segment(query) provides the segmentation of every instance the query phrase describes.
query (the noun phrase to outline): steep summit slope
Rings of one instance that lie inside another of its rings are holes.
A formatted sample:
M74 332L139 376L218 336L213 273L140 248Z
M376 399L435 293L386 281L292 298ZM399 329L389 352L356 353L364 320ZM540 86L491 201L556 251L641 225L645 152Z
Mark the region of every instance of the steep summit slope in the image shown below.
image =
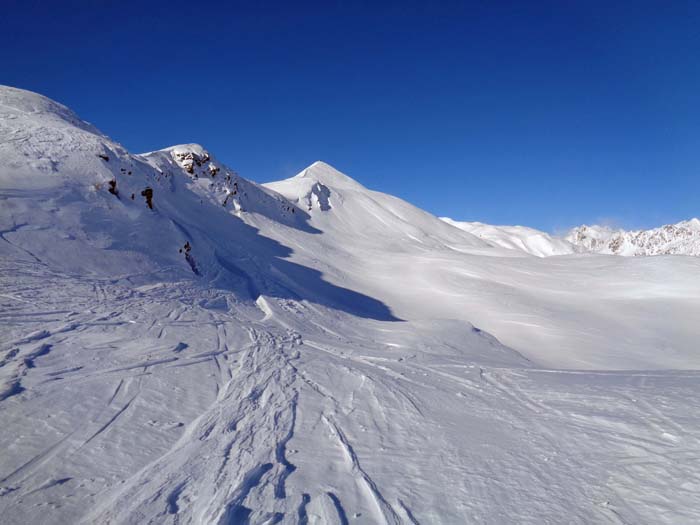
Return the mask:
M283 195L291 202L306 210L313 218L313 224L331 237L344 238L349 244L382 246L402 251L408 246L418 247L422 249L443 249L447 246L456 245L466 248L486 249L490 246L472 235L451 228L434 216L398 198L368 189L324 162L317 161L294 177L283 181L268 183L263 186Z

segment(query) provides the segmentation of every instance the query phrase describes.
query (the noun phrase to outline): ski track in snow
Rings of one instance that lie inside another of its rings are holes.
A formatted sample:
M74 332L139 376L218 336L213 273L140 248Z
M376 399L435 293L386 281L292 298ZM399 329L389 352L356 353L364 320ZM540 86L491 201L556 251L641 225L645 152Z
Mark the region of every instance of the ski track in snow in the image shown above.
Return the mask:
M700 259L691 257L624 258L575 254L567 243L530 229L471 224L461 230L395 197L372 191L320 161L289 180L260 185L244 180L195 143L135 156L60 105L34 94L0 86L0 451L0 522L10 524L388 524L540 523L687 524L700 522L700 359L697 351ZM700 223L696 220L654 231L620 234L587 228L583 241L631 255L641 246L649 253L683 253L696 248Z
M371 323L342 342L322 327L308 328L307 342L292 328L308 324L305 318L267 300L263 316L203 309L180 292L163 288L120 306L118 287L94 285L81 296L64 297L65 312L48 324L20 308L14 311L27 335L4 345L2 368L20 376L23 391L0 401L4 430L0 504L8 523L50 522L121 523L424 523L492 520L525 523L548 521L628 523L691 521L700 503L700 430L694 407L700 374L690 371L589 372L493 367L428 357L404 359L405 350L377 346ZM11 296L22 298L31 292L38 275L5 287ZM45 297L54 297L65 284L58 282L55 289L44 288ZM34 304L15 301L32 314Z

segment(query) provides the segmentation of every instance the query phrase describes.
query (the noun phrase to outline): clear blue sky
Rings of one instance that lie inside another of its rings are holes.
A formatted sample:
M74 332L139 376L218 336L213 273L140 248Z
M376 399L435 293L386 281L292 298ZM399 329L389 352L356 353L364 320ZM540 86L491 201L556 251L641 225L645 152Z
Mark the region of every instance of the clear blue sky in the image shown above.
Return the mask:
M3 0L3 33L0 37L0 83L37 91L67 105L135 153L185 142L199 142L242 175L257 181L287 178L317 159L325 160L371 188L395 194L438 215L494 223L519 223L553 231L583 222L611 221L626 227L645 227L700 215L700 2L669 1L405 2L229 2L76 2Z

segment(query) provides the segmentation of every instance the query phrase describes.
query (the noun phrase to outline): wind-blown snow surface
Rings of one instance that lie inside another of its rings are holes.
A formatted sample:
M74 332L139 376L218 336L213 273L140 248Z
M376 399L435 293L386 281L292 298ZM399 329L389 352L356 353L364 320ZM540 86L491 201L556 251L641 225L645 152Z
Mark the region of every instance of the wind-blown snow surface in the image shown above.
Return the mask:
M544 232L535 229L522 226L497 226L474 222L463 222L444 217L441 219L449 224L475 235L497 246L517 250L540 257L571 254L577 252L576 246L570 241L554 237Z
M700 313L699 259L690 257L627 258L587 255L540 258L496 246L395 198L369 190L325 164L316 163L293 179L261 186L240 178L199 145L184 145L140 156L132 155L61 106L32 93L0 87L0 323L0 507L3 523L696 523L700 516L700 445L698 321Z

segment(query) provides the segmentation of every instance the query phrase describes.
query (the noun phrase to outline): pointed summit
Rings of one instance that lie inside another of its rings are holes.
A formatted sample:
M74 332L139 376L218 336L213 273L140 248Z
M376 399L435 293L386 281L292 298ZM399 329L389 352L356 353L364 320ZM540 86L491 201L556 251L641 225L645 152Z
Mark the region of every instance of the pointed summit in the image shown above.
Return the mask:
M356 181L327 163L319 160L309 166L290 180L299 179L308 179L322 184L331 188L342 189L367 189Z
M370 193L370 191L355 180L339 171L330 165L322 161L316 161L295 176L285 180L263 184L263 186L271 189L310 212L316 209L323 211L328 211L345 200L344 195L354 192L358 194Z

